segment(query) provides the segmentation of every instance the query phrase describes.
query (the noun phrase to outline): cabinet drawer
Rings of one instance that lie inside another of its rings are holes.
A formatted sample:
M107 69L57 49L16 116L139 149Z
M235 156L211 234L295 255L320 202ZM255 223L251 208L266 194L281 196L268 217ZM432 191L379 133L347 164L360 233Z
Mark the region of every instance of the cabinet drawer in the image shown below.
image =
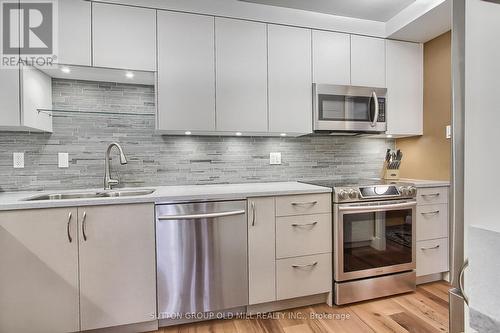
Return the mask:
M417 206L417 220L416 224L417 236L417 241L449 237L448 236L448 204L439 204L437 205L427 205Z
M332 247L331 243L332 237L332 219L331 214L326 214L306 215L283 217L277 218L276 225L276 258L283 258L310 255L314 254L332 252Z
M417 192L417 205L433 204L448 203L448 187L437 187L435 188L419 188Z
M416 247L417 259L417 276L421 276L449 271L448 252L448 238L443 238L434 240L422 241L417 242Z
M311 295L327 292L330 292L332 287L332 258L330 253L324 254L277 260L277 298L280 300Z
M301 215L308 214L331 213L331 196L330 192L325 194L310 194L304 195L282 196L276 198L276 210L277 216L282 216Z

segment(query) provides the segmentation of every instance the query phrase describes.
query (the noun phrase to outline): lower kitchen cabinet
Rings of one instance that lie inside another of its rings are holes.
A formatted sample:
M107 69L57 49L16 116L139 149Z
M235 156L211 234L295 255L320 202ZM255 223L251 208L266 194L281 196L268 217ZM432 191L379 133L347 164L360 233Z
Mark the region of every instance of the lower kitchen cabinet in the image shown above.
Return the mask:
M277 260L277 299L281 300L330 292L332 287L332 254L329 253L315 255L298 257Z
M0 212L0 332L45 333L74 332L79 330L78 252L77 219L77 208L60 208L48 209Z
M248 198L248 246L249 268L249 305L256 305L300 297L309 296L331 292L332 286L332 256L331 227L332 223L331 206L331 194L325 193L281 196L264 198ZM268 306L265 311L270 311Z
M440 274L449 271L449 248L448 244L449 216L448 211L449 207L448 202L448 187L433 187L429 188L418 188L417 193L416 243L416 253L417 277L437 276L431 280L439 279ZM422 282L428 282L427 278L423 278Z
M23 210L0 212L0 266L2 270L0 276L0 332L46 333L72 332L145 322L155 320L156 304L154 206L150 204L136 204L71 208Z
M83 207L78 209L81 233L79 241L80 276L81 330L87 330L149 321L155 319L156 309L156 278L155 249L154 207L150 204L124 206L105 206Z
M275 197L268 198L254 198L248 199L248 237L249 281L249 304L257 304L276 300L275 280L276 276L275 269Z

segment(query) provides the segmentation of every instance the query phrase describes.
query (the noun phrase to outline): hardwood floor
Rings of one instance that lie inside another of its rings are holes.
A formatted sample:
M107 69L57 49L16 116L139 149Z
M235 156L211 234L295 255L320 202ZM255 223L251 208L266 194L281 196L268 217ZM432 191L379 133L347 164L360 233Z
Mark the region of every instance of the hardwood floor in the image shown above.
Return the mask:
M252 317L252 319L217 320L176 326L164 328L154 333L254 333L266 332L271 333L277 332L282 333L423 333L448 332L448 293L449 285L443 281L418 286L416 292L354 304L348 306L331 308L324 304L284 311L277 313L278 319Z

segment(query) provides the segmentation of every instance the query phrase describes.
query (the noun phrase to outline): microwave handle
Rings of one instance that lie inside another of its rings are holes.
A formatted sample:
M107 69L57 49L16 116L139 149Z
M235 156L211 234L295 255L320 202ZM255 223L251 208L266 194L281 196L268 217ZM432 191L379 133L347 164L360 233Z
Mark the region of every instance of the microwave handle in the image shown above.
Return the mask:
M372 97L374 101L374 103L375 111L373 120L371 124L371 127L375 127L378 121L379 115L379 104L377 95L375 91L372 92Z

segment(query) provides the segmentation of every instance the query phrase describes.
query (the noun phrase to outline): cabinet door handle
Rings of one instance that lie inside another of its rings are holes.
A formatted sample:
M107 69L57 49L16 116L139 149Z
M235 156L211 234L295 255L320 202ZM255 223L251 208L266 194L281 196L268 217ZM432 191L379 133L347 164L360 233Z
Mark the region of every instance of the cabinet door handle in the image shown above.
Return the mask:
M319 202L317 201L313 201L309 202L292 202L291 205L296 206L313 205L315 205Z
M422 215L436 215L440 213L440 211L438 210L434 211L428 212L421 212Z
M319 262L314 262L314 263L303 265L292 265L293 268L300 269L307 268L311 268L317 265L318 263Z
M86 230L86 216L87 216L86 212L84 212L82 218L82 233L84 241L87 241Z
M70 231L70 226L72 218L72 212L69 212L67 224L67 235L69 243L72 243L72 239Z
M292 227L313 227L319 223L317 222L312 222L314 223L298 224L292 224Z
M440 247L439 243L438 245L431 247L423 247L420 249L425 251L426 250L438 249Z
M255 202L253 201L251 202L252 216L252 224L250 225L255 226L256 218Z
M437 197L441 194L439 193L434 193L430 194L421 194L422 197Z

